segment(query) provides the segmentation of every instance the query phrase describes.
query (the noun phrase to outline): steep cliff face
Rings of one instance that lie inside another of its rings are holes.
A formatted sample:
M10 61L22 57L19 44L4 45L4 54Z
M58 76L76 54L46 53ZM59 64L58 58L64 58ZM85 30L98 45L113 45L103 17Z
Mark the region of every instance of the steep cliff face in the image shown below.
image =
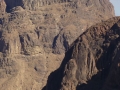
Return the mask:
M109 1L105 0L52 0L43 0L2 0L0 5L4 5L0 9L4 11L4 14L1 14L0 19L0 65L0 81L1 79L0 86L0 90L7 90L9 87L9 90L17 90L18 88L22 90L27 90L25 89L31 90L35 89L36 90L40 90L46 85L47 79L50 73L55 70L59 67L64 57L64 53L69 49L69 47L77 37L87 29L87 28L96 23L107 19L114 16L114 12L113 7ZM71 61L72 63L72 61L77 65L72 59ZM75 69L77 69L76 66Z
M92 90L119 90L120 88L119 82L120 84L119 77L120 73L119 66L120 59L119 58L120 50L119 52L120 38L120 17L115 17L106 21L95 25L89 28L88 30L78 37L78 38L71 46L70 50L67 52L62 64L61 63L61 67L53 73L51 75L48 80L49 82L47 86L45 86L49 88L48 90ZM59 75L54 73L59 73ZM61 86L60 84L61 82Z

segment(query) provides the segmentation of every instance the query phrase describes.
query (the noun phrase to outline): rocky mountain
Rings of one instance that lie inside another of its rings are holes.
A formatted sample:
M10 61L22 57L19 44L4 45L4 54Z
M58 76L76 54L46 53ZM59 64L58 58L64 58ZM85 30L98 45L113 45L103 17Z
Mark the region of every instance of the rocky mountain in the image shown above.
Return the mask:
M114 11L113 7L109 1L110 0L0 0L0 82L0 90L40 90L44 89L51 90L58 90L58 86L56 89L50 87L54 87L53 83L46 85L46 83L52 80L55 84L60 85L55 82L51 78L49 81L50 73L51 73L59 68L63 60L65 52L68 51L72 43L88 28L94 24L108 19L114 16ZM63 79L61 89L65 87L64 83L67 79L65 77L65 81ZM86 80L87 82L86 76L81 83ZM73 88L75 88L78 83L77 82ZM95 74L95 72L93 72L91 75L91 76ZM78 69L75 66L76 70ZM60 83L59 81L56 82ZM89 78L91 78L90 75ZM88 70L87 73L89 72Z
M120 82L119 78L120 72L120 29L120 17L115 17L101 23L99 23L91 27L85 32L81 35L75 41L71 46L69 50L67 51L64 59L59 69L58 69L52 73L51 74L49 77L48 83L46 87L48 90L120 90Z

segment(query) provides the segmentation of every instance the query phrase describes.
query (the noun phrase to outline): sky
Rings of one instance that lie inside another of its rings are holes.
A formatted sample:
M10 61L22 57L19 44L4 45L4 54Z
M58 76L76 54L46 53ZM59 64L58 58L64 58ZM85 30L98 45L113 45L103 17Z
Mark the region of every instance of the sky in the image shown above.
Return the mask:
M120 16L120 0L110 0L110 1L113 5L115 10L115 14L116 16Z

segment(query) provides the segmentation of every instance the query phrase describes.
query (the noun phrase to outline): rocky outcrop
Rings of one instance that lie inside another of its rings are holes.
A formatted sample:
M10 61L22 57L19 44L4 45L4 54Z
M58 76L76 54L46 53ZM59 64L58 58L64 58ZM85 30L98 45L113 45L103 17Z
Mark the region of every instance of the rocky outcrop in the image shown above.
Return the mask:
M71 46L71 47L66 54L62 64L61 64L60 68L50 75L48 84L46 87L50 90L94 90L119 90L120 88L119 82L120 84L119 77L120 73L119 68L119 64L120 60L119 58L120 50L119 52L120 38L120 17L115 17L106 21L95 25L89 28L88 30L78 37L78 38ZM59 74L54 74L57 73Z
M5 13L6 9L6 5L4 1L5 0L0 0L0 13Z
M97 1L91 0L86 1L84 0L79 0L81 1L75 0L52 0L43 1L39 0L17 0L8 1L10 0L5 0L6 4L6 10L7 12L11 12L15 11L13 9L17 8L18 6L24 8L28 15L31 20L32 23L34 23L37 33L41 33L40 26L41 28L48 27L56 29L52 31L52 37L49 35L45 35L49 33L44 33L45 38L49 38L49 44L47 44L47 47L53 48L53 52L56 53L63 53L67 50L69 46L80 34L86 30L86 28L87 28L95 23L102 21L100 20L105 20L113 16L114 16L114 12L113 7L109 1L105 0L95 0ZM47 31L48 32L49 28L45 28ZM15 18L17 16L11 16ZM42 26L40 25L44 25L44 27ZM19 9L18 11L20 12ZM42 7L41 5L42 3ZM53 40L54 38L54 42ZM70 18L72 19L69 19ZM39 23L41 24L38 24ZM71 30L72 29L74 30Z
M0 80L1 80L0 85L0 90L7 90L9 87L9 90L18 90L16 89L24 90L28 89L29 90L33 90L33 89L37 90L41 89L46 85L47 79L50 73L57 69L60 65L64 57L65 52L69 49L69 47L78 36L84 32L87 28L96 23L107 19L114 16L114 14L113 7L109 1L105 0L52 0L46 0L48 1L42 0L4 0L6 5L4 5L4 12L6 9L6 12L0 16L0 61L1 65L0 70L1 75ZM73 62L75 66L75 71L77 68L77 63L74 62L74 60L71 60L70 64ZM76 72L70 72L73 74Z

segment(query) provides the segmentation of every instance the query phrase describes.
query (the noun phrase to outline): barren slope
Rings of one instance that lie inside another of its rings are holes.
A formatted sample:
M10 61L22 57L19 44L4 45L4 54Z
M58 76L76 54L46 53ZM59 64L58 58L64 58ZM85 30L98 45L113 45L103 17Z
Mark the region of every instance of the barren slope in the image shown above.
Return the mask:
M113 7L109 1L110 0L45 0L1 0L0 3L0 58L0 90L41 90L46 84L49 74L53 71L57 69L60 65L63 59L65 51L67 51L74 40L83 32L89 27L94 24L102 21L114 16L114 12Z

